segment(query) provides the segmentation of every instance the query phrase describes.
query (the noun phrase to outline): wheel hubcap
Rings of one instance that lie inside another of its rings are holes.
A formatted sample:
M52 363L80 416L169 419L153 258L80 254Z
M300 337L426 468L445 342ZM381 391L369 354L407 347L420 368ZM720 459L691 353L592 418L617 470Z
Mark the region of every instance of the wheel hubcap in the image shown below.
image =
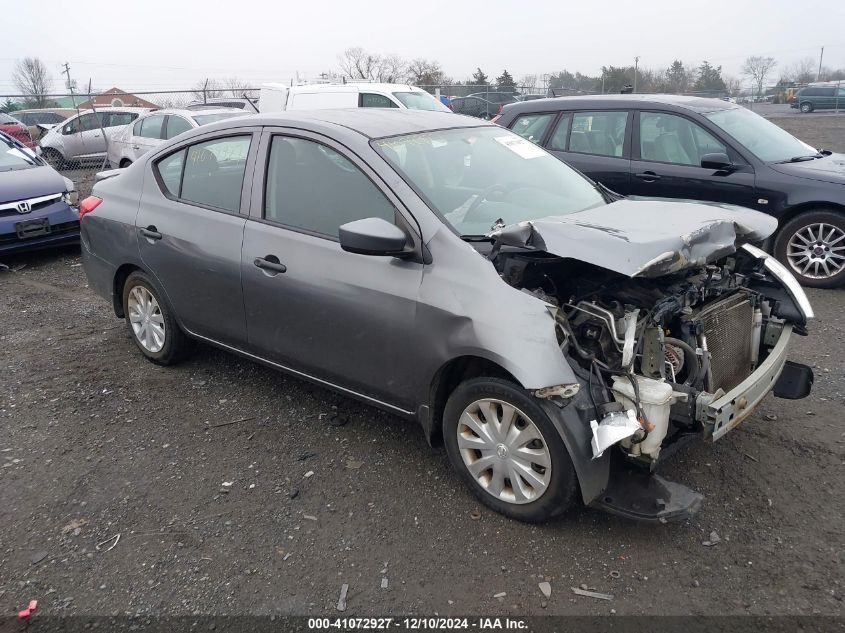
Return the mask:
M472 403L462 413L457 428L458 447L463 461L469 472L487 493L500 500L515 504L522 504L535 501L547 491L551 475L551 456L546 442L539 428L519 409L501 400L485 398Z
M792 235L787 246L787 258L792 270L805 277L815 279L824 279L829 278L839 273L845 265L845 232L839 228L830 224L818 223L803 227Z
M128 316L134 335L142 347L149 352L154 353L161 351L165 342L165 323L161 309L156 299L151 292L142 286L136 286L131 289L128 299Z

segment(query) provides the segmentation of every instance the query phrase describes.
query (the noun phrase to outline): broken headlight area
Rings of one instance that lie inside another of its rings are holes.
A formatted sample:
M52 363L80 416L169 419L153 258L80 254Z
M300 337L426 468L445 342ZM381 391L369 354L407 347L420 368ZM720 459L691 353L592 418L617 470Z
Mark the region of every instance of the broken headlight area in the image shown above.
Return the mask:
M663 451L685 436L700 435L716 439L739 424L773 387L787 364L785 352L791 332L803 333L808 315L792 293L766 266L766 258L742 249L714 263L651 278L630 277L587 264L536 251L519 250L499 253L495 263L503 280L547 302L555 320L558 346L582 381L581 391L587 391L593 455L597 458L614 445L627 460L652 469ZM790 393L802 393L800 386Z

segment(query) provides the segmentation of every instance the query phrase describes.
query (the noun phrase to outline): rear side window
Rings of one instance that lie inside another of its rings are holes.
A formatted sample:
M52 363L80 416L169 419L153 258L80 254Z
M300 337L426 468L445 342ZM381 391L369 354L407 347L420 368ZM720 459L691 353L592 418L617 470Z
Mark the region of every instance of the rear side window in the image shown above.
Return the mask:
M160 115L155 115L144 118L140 121L140 133L136 133L136 135L144 138L155 139L161 139L165 117ZM136 124L135 128L136 131L139 126Z
M165 138L168 139L172 138L179 134L180 134L193 128L187 120L182 117L174 115L170 115L167 120Z
M159 179L165 192L185 202L198 204L232 212L239 212L247 156L249 151L251 136L247 135L212 140L190 146L186 149L166 157L155 164Z
M573 115L569 147L568 151L607 156L622 157L628 112L580 112Z
M265 186L264 217L280 224L337 240L340 225L359 219L378 217L392 223L396 220L394 207L377 187L358 167L333 149L313 141L277 135L272 142Z
M360 107L396 108L399 107L390 99L383 95L371 93L362 93L361 96Z
M121 112L112 112L106 114L104 117L104 127L113 127L127 125L137 118L137 113Z
M556 151L565 151L567 139L569 132L571 118L569 114L562 114L548 143L548 149Z
M516 133L526 139L538 144L541 143L555 115L550 112L545 114L534 114L522 115L515 120L511 128Z

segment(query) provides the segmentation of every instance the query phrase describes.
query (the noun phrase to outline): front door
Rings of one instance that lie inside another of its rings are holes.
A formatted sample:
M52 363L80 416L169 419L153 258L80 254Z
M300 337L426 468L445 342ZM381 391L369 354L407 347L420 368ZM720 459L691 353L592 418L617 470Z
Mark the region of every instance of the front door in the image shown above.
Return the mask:
M680 115L663 112L638 112L639 123L631 167L631 182L630 191L633 195L721 202L756 208L754 169L749 165L730 147L694 121ZM733 164L732 169L720 170L701 167L701 158L710 153L726 153Z
M266 168L256 167L251 214L244 233L242 265L243 286L250 345L255 354L324 381L397 406L412 406L415 368L408 363L405 351L413 345L417 293L422 279L422 264L392 258L353 254L342 250L338 241L338 226L357 219L379 217L409 230L407 220L397 209L396 202L366 165L326 139L266 133Z
M241 247L246 216L241 213L243 185L252 137L251 132L202 141L164 157L153 165L153 176L145 179L144 190L136 222L141 259L158 280L182 325L193 333L237 347L246 346L246 331L241 284Z

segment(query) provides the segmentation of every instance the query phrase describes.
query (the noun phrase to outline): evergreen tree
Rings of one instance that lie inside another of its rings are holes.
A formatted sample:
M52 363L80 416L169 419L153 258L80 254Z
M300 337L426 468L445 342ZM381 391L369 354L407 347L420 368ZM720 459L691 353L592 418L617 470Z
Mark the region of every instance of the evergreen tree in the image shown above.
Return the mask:
M496 80L497 89L501 92L513 93L516 92L516 85L514 79L507 70L503 70L503 72Z
M727 88L721 76L722 66L711 66L708 61L703 61L698 70L698 76L694 86L694 90L703 92L712 91L723 91Z
M489 85L488 77L479 67L476 72L472 76L472 85L477 86L485 86Z

